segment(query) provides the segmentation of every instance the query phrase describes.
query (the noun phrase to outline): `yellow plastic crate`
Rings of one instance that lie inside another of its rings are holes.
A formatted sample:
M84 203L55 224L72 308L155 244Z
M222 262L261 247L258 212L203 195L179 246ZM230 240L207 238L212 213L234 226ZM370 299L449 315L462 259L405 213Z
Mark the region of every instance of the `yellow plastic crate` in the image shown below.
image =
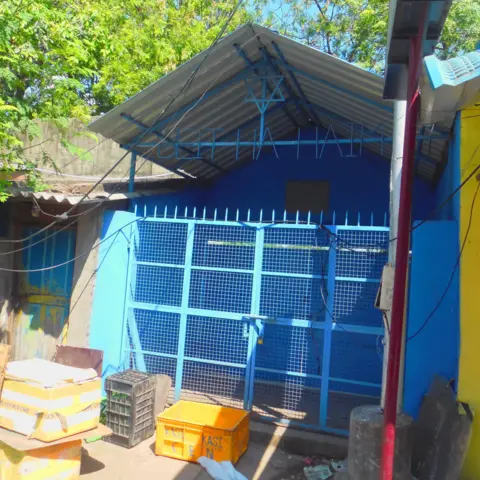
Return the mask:
M188 461L195 462L203 456L219 461L229 461L235 464L248 447L249 437L249 412L243 410L214 405L203 404L194 402L180 401L157 416L157 430L155 450L156 455L161 455Z
M27 451L19 451L1 442L0 443L0 480L49 480L53 479L72 480L80 480L81 453L82 440L78 440L51 446Z

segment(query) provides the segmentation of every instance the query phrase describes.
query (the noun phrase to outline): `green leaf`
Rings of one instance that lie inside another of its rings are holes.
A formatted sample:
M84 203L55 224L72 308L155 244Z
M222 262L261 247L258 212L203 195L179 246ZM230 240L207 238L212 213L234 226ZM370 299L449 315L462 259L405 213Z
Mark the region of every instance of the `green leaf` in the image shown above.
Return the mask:
M0 111L18 111L18 108L14 107L16 106L8 105L0 105Z

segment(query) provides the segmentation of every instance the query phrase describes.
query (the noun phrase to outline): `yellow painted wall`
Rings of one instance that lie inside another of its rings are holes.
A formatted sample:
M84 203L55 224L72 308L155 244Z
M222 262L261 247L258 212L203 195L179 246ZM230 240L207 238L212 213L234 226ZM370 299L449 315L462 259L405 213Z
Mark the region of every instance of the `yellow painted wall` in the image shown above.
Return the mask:
M480 480L480 190L474 208L471 227L461 260L460 269L460 315L461 345L459 369L459 399L469 403L476 414L474 422L472 439L465 465L463 480ZM480 105L469 107L462 112L461 121L460 166L462 180L480 164ZM479 182L473 177L460 191L460 246L463 243L468 225L473 198Z

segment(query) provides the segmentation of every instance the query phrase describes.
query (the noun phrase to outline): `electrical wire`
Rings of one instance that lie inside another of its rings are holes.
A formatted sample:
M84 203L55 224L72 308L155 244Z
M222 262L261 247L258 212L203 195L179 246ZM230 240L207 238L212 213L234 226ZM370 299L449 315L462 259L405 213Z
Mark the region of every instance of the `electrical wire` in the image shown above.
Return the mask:
M149 135L154 130L155 126L174 102L182 95L183 91L187 92L191 85L199 69L208 57L215 46L218 42L228 26L231 20L244 0L239 0L236 4L222 28L213 42L202 60L193 71L182 87L179 93L175 96L172 99L162 112L154 121L151 126L140 134L134 145L130 146L125 154L121 156L119 160L91 187L89 191L85 193L78 203L74 205L48 225L29 236L22 239L4 240L0 240L0 243L23 243L51 228L61 221L69 217L72 212L82 203L87 199L89 194L93 192L96 187L102 183L105 179L126 157L140 142L144 138ZM173 131L184 117L201 101L206 92L202 96L196 104L186 112L168 134L164 137L153 147L149 150L152 150L162 143ZM107 197L94 208L96 208L110 197ZM212 84L217 80L215 79Z
M58 176L72 178L89 181L90 180L97 180L101 178L97 176L81 175L69 174L58 172L51 170L39 168L35 168L34 170L54 176ZM163 178L176 175L173 173L165 173L163 174L159 174L135 177L136 180L145 180L159 178ZM123 178L117 177L111 177L107 180L113 182L119 181L124 179Z
M409 234L418 229L428 221L439 211L444 208L463 187L480 169L480 162L465 179L449 194L447 198L443 201L428 214L426 218L420 221L414 226L410 228ZM349 245L354 247L356 246L343 239L339 235L332 232L324 225L321 224L320 227L325 230L328 234L332 236L344 246L345 249ZM363 246L366 249L385 248L388 244L397 240L397 236L384 242ZM480 142L475 149L467 163L471 163L480 148Z
M76 261L78 259L83 257L88 254L92 251L96 249L105 242L114 236L122 231L127 227L136 222L146 220L147 217L138 217L133 220L127 223L117 230L100 241L89 249L81 253L73 258L61 263L47 267L44 267L36 269L16 269L0 268L0 271L10 272L17 273L33 273L47 271L62 267Z
M197 106L202 100L206 94L217 80L225 72L221 71L217 77L213 80L194 105L187 110L169 132L158 143L142 154L144 155L148 154L164 141L177 127L187 114ZM15 253L29 248L48 239L73 225L78 220L75 220L61 229L54 231L51 235L47 236L32 244L7 252L0 253L0 256ZM64 214L60 216L62 220L72 217L79 217L87 214L99 207L113 195L120 185L117 185L117 189L112 192L106 197L99 202L90 209L74 215L68 215ZM8 240L4 242L24 242L45 231L56 223L58 223L58 217L57 221L53 222L37 232L35 234L20 240ZM138 172L149 159L145 158L141 165L137 169ZM256 38L256 36L250 39L249 39L242 44L242 47ZM86 198L84 196L74 207L76 207ZM37 205L44 214L52 216L52 215L42 211L37 201ZM128 169L123 178L124 179L130 170ZM230 14L228 21L230 21L232 17ZM243 0L240 0L240 5ZM238 3L236 8L238 10ZM157 119L154 124L158 122ZM162 115L166 110L165 108ZM219 37L217 37L217 42ZM115 164L113 168L115 168Z
M480 189L480 182L476 188L474 196L472 200L470 211L468 224L464 239L458 256L450 277L445 289L442 294L437 303L420 327L415 333L408 337L406 341L408 342L412 340L420 334L428 324L440 307L448 292L453 282L456 273L460 265L461 258L465 248L467 242L471 227L473 218L473 214L476 200L478 193Z

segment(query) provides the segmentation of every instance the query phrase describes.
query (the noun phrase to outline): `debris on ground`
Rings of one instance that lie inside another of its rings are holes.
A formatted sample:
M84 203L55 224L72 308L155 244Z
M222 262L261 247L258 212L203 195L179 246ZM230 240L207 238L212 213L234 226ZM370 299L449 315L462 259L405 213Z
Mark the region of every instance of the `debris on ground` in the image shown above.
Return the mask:
M346 471L347 469L348 464L346 458L345 460L339 461L332 460L330 464L330 465L334 472L339 472Z
M347 460L338 461L334 460L328 460L321 458L308 457L305 460L304 474L306 480L327 480L333 478L338 473L347 471Z
M198 462L208 473L214 480L246 480L248 479L238 472L229 461L217 462L216 461L206 457L199 457Z
M304 467L304 475L307 480L327 480L333 477L333 473L328 465L315 465L317 466Z

